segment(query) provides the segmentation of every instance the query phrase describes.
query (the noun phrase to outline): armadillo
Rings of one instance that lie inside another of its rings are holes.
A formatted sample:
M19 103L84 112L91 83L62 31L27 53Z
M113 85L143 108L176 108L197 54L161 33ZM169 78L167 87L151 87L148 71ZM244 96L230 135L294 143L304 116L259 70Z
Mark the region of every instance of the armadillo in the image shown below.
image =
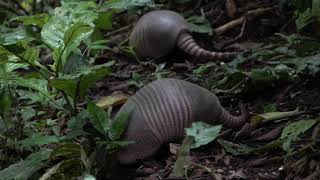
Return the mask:
M156 10L148 13L142 16L138 21L134 27L131 33L129 40L129 45L133 47L134 50L137 55L143 58L147 57L158 58L166 55L172 51L176 47L189 54L198 57L204 57L210 59L218 59L234 57L239 53L235 52L215 52L203 49L198 45L190 34L191 33L191 29L187 21L179 14L173 11L167 10Z
M184 129L191 126L192 122L197 121L201 121L209 123L220 122L226 126L235 129L241 127L246 121L246 114L242 108L242 115L238 117L232 115L222 107L216 95L210 91L200 86L186 81L173 78L166 78L154 81L148 84L141 89L126 102L117 113L116 117L123 112L133 109L129 115L127 128L124 133L122 139L128 141L136 142L127 146L116 153L116 159L122 164L129 164L137 162L137 160L144 159L156 153L163 143L174 142L184 137Z

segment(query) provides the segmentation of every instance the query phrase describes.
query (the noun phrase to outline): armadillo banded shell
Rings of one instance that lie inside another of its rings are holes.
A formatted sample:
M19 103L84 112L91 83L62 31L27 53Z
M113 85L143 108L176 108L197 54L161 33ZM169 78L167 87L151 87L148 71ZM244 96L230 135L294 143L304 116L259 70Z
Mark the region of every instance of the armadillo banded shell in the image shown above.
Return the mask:
M128 101L120 110L118 114L133 107L133 110L129 116L128 125L127 129L123 137L124 140L132 140L136 142L117 152L117 158L119 162L125 164L134 162L138 159L143 159L155 153L163 143L172 141L183 138L185 128L190 126L193 121L202 121L211 123L218 120L228 120L227 124L233 127L237 126L244 121L229 114L221 105L217 97L207 89L201 87L183 80L173 79L168 78L152 82L141 89L133 96Z
M188 24L182 16L175 12L167 10L158 10L156 11L152 11L142 16L134 27L130 36L129 43L135 50L137 54L143 57L153 57L157 58L169 53L176 45L177 38L179 37L180 33L189 32ZM159 24L163 26L159 27Z

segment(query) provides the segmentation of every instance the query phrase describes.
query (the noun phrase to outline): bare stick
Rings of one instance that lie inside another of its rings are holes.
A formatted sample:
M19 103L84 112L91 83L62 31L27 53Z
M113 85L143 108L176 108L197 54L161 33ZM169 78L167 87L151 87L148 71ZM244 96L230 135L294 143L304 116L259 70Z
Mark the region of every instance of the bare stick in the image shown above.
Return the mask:
M265 14L264 13L274 9L274 7L270 7L266 8L260 8L253 10L248 11L246 14L239 18L225 24L219 27L214 30L217 35L220 35L237 26L243 23L247 18L247 20L251 20L258 16L263 15L261 14Z

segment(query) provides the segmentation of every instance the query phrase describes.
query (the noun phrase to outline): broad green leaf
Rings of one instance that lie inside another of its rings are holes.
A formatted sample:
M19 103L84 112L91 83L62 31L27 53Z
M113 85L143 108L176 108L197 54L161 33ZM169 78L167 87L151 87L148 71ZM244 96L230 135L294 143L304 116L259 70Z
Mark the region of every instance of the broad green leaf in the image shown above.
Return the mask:
M52 105L60 110L63 110L63 107L62 107L58 104L57 103L52 96L48 91L47 87L48 83L47 81L43 79L29 78L24 78L17 76L19 77L15 77L15 80L12 82L16 85L22 87L30 88L38 92L43 96L48 99L48 100L52 102Z
M90 117L90 121L91 123L95 128L97 130L103 135L106 136L111 125L110 119L108 117L106 112L95 104L96 103L90 102L89 102L87 106L87 110L89 113Z
M48 158L51 151L52 150L46 149L42 149L44 150L29 155L26 159L17 163L11 165L7 168L3 169L4 170L0 171L0 175L1 179L8 180L26 180L30 178L33 174L42 168L46 166L46 163L42 161L49 159Z
M94 26L93 22L97 19L98 15L96 11L98 6L93 2L87 1L80 1L82 2L77 2L63 3L61 7L57 7L53 12L49 20L43 27L41 34L42 38L46 44L48 44L52 49L56 49L64 45L64 39L71 39L65 36L67 30L76 25L77 23L88 24L93 28ZM82 38L88 35L81 35ZM69 30L69 32L73 31L75 30ZM78 39L76 43L78 43Z
M317 120L313 119L308 119L310 120L302 120L295 122L290 123L288 126L286 126L282 132L280 139L285 141L282 146L283 148L286 152L290 152L292 151L291 144L299 139L298 136L300 135L309 129L314 125L316 124Z
M40 146L53 143L57 143L62 138L55 136L47 136L35 135L37 136L27 138L23 140L17 142L22 145L20 146L25 149L30 149L32 147L36 146Z
M305 12L299 13L299 14L295 21L295 23L298 29L300 30L310 23L312 22L312 18L311 9L309 8L304 11Z
M195 144L190 148L197 148L203 145L205 145L209 143L215 139L219 133L222 127L222 125L212 126L203 122L199 121L200 122L194 122L190 128L187 128L185 129L187 137L188 136L190 136L194 138Z
M269 112L261 114L258 114L250 118L251 123L258 123L262 121L267 121L277 118L277 119L281 119L282 117L286 117L297 113L298 111L299 113L298 107L297 109L293 111L279 112Z
M12 104L12 100L9 93L6 89L0 89L0 134L1 134L6 131L13 127L14 125L12 121L10 116L11 112L10 112Z
M89 114L87 110L84 110L80 112L75 117L71 117L71 118L68 122L68 128L72 129L70 130L81 129L87 122L88 117L89 119Z
M122 134L125 130L126 129L130 114L131 114L134 109L134 107L127 107L127 109L123 111L119 112L119 113L115 119L111 124L111 129L110 127L109 133L108 135L111 140L116 140L120 138Z
M154 1L152 0L111 0L106 2L101 6L104 8L110 9L123 10L127 10L132 9L138 7L154 7L155 5Z
M45 13L43 13L41 14L32 15L26 16L19 16L12 19L10 20L13 21L22 21L24 25L35 25L40 27L41 29L45 23L49 20L49 15Z
M177 176L182 177L183 177L185 171L185 167L186 169L190 162L190 160L188 159L190 152L190 150L195 143L195 141L193 137L187 136L183 141L183 142L177 153L177 159L174 165L173 173Z
M79 158L81 155L81 150L80 145L73 143L63 143L65 144L61 144L54 149L51 153L50 155L50 159L53 160L61 158L66 159Z
M79 98L83 98L85 93L88 89L90 87L98 80L103 78L104 77L109 73L109 69L107 68L112 64L109 63L90 67L83 69L79 72L73 74L67 75L54 79L50 81L50 85L60 90L64 91L71 97L75 100L79 95Z
M255 150L255 148L247 146L248 145L242 144L237 144L232 142L226 141L219 139L218 142L219 143L223 146L226 151L234 155L239 155L248 154L253 151Z
M67 29L64 35L63 41L65 46L65 51L69 53L66 54L68 54L80 45L81 41L89 37L92 33L94 29L92 26L87 23L79 22L74 23L71 27Z
M35 38L28 33L27 32L25 28L21 27L11 28L7 28L3 26L1 26L0 40L0 44L9 45L7 44L17 43L18 41L22 41L29 42L35 39Z
M80 22L76 22L76 23L66 30L63 40L63 45L58 48L54 50L54 53L53 58L55 62L54 66L56 71L58 69L60 73L63 66L61 66L65 63L69 56L71 52L77 48L83 40L89 37L92 33L94 29L93 27L86 23Z
M25 63L27 63L33 65L39 65L39 63L37 61L39 57L39 52L37 49L29 47L25 42L21 41L16 43L5 45L0 45L0 57L6 57L8 60L9 56L15 56L19 60Z

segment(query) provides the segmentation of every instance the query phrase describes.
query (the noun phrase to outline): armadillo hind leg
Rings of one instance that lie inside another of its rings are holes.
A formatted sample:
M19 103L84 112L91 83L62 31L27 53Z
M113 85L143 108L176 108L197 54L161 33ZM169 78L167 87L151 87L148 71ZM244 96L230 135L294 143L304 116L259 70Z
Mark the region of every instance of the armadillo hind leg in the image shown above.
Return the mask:
M236 52L215 52L206 50L197 45L195 41L191 35L187 33L182 33L178 38L177 42L177 46L182 50L191 55L198 57L205 57L211 59L219 59L235 57L235 56L239 54Z
M134 143L127 146L126 147L119 150L116 155L118 160L121 164L128 164L137 162L137 160L139 160L143 159L152 155L160 148L162 143L158 141L157 137L149 130L143 130L143 132L136 133L132 134L126 134L125 137L131 137L130 139L124 138L128 141L134 141Z

